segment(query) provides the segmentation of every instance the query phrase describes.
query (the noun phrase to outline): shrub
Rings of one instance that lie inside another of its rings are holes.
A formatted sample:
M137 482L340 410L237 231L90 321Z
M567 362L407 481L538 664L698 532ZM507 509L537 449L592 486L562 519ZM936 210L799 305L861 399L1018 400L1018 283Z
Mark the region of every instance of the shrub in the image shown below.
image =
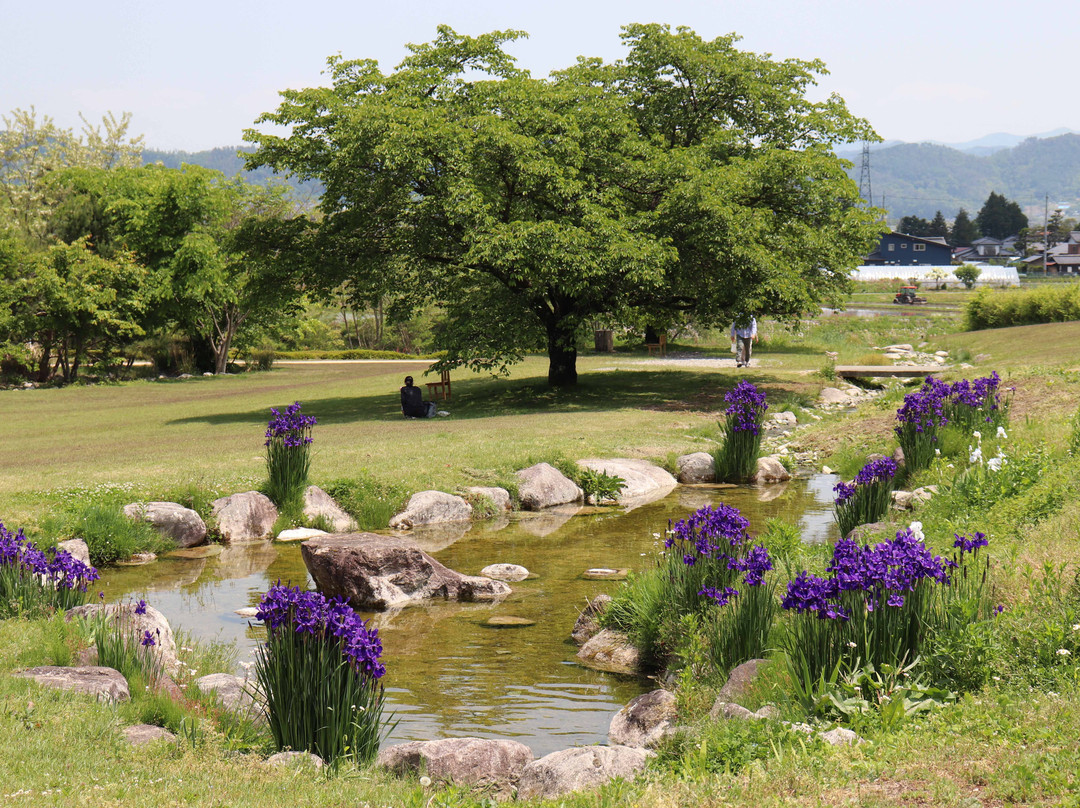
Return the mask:
M276 356L275 351L272 346L263 346L251 349L246 358L246 365L249 370L253 370L266 372L272 369Z
M378 750L383 721L384 692L379 680L386 671L379 659L383 649L376 630L370 627L341 599L328 600L318 593L278 584L272 587L260 601L257 619L266 626L267 642L256 653L255 677L266 700L269 727L277 749L309 750L333 765L345 758L364 764L373 760Z
M575 481L582 489L586 503L591 501L598 506L605 501L616 501L620 492L625 486L625 480L615 475L609 475L604 471L598 471L588 468L580 468L575 476Z
M891 501L891 496L897 465L892 459L883 457L866 464L858 473L852 483L839 482L833 489L837 495L834 504L836 518L841 536L845 536L856 526L877 521L886 515Z
M88 584L98 579L97 569L84 564L65 551L54 551L51 556L26 539L21 528L14 535L0 522L0 619L20 615L38 615L49 610L66 610L85 603Z
M905 467L908 475L927 468L933 459L938 437L938 430L946 424L945 403L951 393L950 385L928 376L918 391L905 395L903 405L897 412L896 418L899 423L894 430L904 454Z
M284 415L272 407L273 417L270 421L265 434L266 458L268 477L265 494L280 507L287 509L299 502L307 483L310 464L310 447L313 441L311 436L312 428L317 422L316 417L302 415L300 401L286 408Z
M723 441L714 458L718 481L741 482L750 479L756 471L762 437L762 426L767 405L764 393L759 392L750 381L739 381L734 389L725 395L725 401L729 406L725 412L726 418L722 425Z
M966 308L967 330L974 330L1043 323L1070 321L1080 319L1080 285L1071 283L1059 286L1043 286L1033 289L1002 291L980 290L968 302Z
M408 492L398 486L381 482L365 474L353 479L340 478L324 483L321 487L345 510L356 519L360 530L372 530L386 528L391 518L402 509L408 496Z
M953 271L953 273L958 280L962 281L967 289L973 288L977 279L981 274L981 269L975 265L969 264L964 264Z

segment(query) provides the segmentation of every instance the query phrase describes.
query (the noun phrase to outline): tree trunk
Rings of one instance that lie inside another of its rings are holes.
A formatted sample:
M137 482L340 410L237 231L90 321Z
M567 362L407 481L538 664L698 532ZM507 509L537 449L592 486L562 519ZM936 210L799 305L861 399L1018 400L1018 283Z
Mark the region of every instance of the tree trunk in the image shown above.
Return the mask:
M577 357L576 342L576 329L567 325L564 321L555 321L547 324L549 365L548 382L550 386L569 386L577 383L576 361Z

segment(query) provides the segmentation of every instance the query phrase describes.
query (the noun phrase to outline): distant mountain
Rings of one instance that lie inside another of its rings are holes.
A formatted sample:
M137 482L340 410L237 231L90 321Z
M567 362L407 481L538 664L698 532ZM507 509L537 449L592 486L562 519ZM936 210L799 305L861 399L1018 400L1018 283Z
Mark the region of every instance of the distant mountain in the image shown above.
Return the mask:
M317 202L322 190L321 184L309 181L301 182L274 173L271 169L263 167L250 171L245 170L242 154L254 152L253 146L215 148L197 152L175 151L163 151L144 149L142 155L143 165L159 163L169 168L179 168L183 164L190 164L220 171L229 177L241 175L249 182L264 185L274 181L281 182L291 187L295 196L310 199Z
M905 215L915 215L930 219L938 209L950 220L961 206L974 216L992 190L1018 202L1033 221L1041 221L1047 194L1052 206L1063 203L1080 208L1080 135L1072 132L1045 138L1028 138L1011 147L996 148L1008 135L994 135L964 144L970 149L995 149L990 154L966 153L950 146L933 144L899 144L871 151L870 174L874 205L881 206L882 195L890 223ZM857 182L860 177L860 161L849 153L843 155L854 163L849 173Z

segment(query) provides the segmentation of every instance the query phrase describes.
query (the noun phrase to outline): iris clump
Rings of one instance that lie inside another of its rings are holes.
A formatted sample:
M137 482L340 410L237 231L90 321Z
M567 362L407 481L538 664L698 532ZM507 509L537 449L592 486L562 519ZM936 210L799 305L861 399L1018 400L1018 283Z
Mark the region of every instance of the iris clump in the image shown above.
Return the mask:
M722 424L723 442L715 457L717 480L729 482L741 482L750 479L756 471L762 438L764 414L768 407L764 393L759 391L751 382L743 380L732 390L725 395L724 399L728 406L725 412L725 420Z
M0 619L18 615L38 615L51 609L66 610L85 603L88 584L98 579L98 572L63 550L47 553L28 540L21 529L13 533L0 522Z
M919 390L904 397L904 403L897 412L895 432L904 455L905 466L908 474L928 468L934 457L939 432L948 422L946 404L951 395L951 387L946 383L928 376Z
M688 644L687 633L694 633L710 670L727 671L740 663L764 654L776 609L775 586L765 576L774 567L766 547L752 542L747 532L749 523L736 508L722 504L701 508L668 529L657 568L634 579L618 594L609 608L608 623L628 632L635 640L648 666L657 667L680 655Z
M346 758L362 763L371 761L377 754L383 722L384 692L379 680L386 673L380 658L383 648L376 629L369 627L342 598L328 599L317 592L309 592L277 583L261 598L256 618L266 626L267 640L256 654L255 673L258 685L265 697L269 727L278 749L309 750L332 764Z
M301 414L301 402L296 402L281 412L271 407L272 416L265 433L266 458L268 478L265 494L280 507L286 508L299 502L307 482L310 465L310 450L313 442L312 431L317 422L316 417Z
M833 488L836 495L834 504L836 518L841 536L846 536L851 530L859 525L877 521L887 514L898 465L890 458L883 457L866 464L859 472L851 483L840 482Z
M101 605L86 622L87 633L97 652L97 664L120 671L134 690L142 690L144 686L156 690L163 682L166 672L162 653L160 629L149 630L145 627L151 624L139 619L147 614L147 603L141 599L135 604ZM99 598L104 599L104 593L99 593Z
M947 419L965 431L988 427L992 428L1007 426L1009 406L1012 400L1008 397L1002 398L999 375L995 371L986 377L978 378L973 381L961 380L952 384L945 409Z
M985 574L970 576L968 567L977 561L977 550L988 543L981 532L957 541L958 555L952 560L933 555L911 528L897 532L895 539L871 546L844 539L838 541L825 577L802 572L790 582L781 607L792 614L783 646L802 697L812 693L818 683L839 672L845 674L864 665L901 667L918 659L935 632L953 627L960 612L954 605L962 601L981 603Z

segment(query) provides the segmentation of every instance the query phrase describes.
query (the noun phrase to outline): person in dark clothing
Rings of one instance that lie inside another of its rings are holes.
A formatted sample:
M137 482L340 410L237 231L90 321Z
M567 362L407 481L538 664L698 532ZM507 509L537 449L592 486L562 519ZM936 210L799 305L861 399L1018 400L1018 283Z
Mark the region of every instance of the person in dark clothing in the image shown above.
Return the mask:
M406 417L423 418L435 417L436 412L436 406L434 402L423 400L421 390L413 384L413 377L407 376L404 381L404 386L400 388L401 408L403 413Z

